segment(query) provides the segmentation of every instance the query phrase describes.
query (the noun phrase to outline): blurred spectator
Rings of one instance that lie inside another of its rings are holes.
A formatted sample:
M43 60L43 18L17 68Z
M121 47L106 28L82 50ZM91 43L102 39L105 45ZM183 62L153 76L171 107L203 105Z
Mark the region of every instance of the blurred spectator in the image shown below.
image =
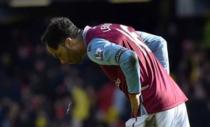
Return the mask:
M113 83L109 82L108 82L103 85L103 86L98 92L97 94L98 112L97 116L100 121L110 127L124 126L121 124L123 123L120 119L122 111L123 112L125 112L126 108L125 107L125 95L118 89L116 87Z
M72 115L72 126L75 127L81 127L86 126L82 123L87 119L88 119L88 118L90 114L90 99L92 99L88 97L87 92L79 85L81 84L75 84L72 89L71 91L72 93L73 104ZM73 79L76 80L78 79Z
M206 49L210 50L210 35L209 37L210 29L210 18L207 19L209 20L207 20L205 25L204 26L204 48L208 48Z

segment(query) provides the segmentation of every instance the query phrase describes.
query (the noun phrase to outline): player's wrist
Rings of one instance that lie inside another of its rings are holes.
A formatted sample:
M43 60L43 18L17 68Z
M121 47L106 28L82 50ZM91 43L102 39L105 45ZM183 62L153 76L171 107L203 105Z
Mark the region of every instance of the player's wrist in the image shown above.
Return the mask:
M140 102L140 99L139 98L140 94L135 94L131 93L133 94L129 94L130 103L131 109L131 117L135 117L139 116L140 111L139 113Z

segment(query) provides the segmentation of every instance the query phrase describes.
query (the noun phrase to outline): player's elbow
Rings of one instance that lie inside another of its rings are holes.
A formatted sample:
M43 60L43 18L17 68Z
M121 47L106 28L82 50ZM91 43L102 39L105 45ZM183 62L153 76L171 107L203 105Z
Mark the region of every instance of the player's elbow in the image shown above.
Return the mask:
M165 48L163 47L167 48L167 42L163 37L159 36L159 48Z
M122 54L120 58L120 63L119 61L121 67L122 66L132 66L136 64L137 61L138 63L138 58L137 54L133 51L132 50L128 50Z
M131 64L132 65L136 64L137 60L138 62L138 57L136 53L132 51L128 51L130 52L126 52L128 53L127 62Z

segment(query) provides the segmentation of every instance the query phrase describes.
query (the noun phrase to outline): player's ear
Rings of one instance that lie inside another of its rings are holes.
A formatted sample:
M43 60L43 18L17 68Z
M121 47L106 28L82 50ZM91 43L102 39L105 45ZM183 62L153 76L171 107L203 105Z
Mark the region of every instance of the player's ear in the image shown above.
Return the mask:
M64 41L66 47L70 49L72 46L72 38L69 37L65 39L65 43Z

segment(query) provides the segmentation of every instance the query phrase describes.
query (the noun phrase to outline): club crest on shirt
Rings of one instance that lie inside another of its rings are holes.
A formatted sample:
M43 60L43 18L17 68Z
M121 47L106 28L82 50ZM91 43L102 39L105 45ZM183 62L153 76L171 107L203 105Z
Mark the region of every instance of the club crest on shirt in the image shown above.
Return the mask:
M103 60L103 50L101 48L97 48L95 54L95 58L99 60Z

